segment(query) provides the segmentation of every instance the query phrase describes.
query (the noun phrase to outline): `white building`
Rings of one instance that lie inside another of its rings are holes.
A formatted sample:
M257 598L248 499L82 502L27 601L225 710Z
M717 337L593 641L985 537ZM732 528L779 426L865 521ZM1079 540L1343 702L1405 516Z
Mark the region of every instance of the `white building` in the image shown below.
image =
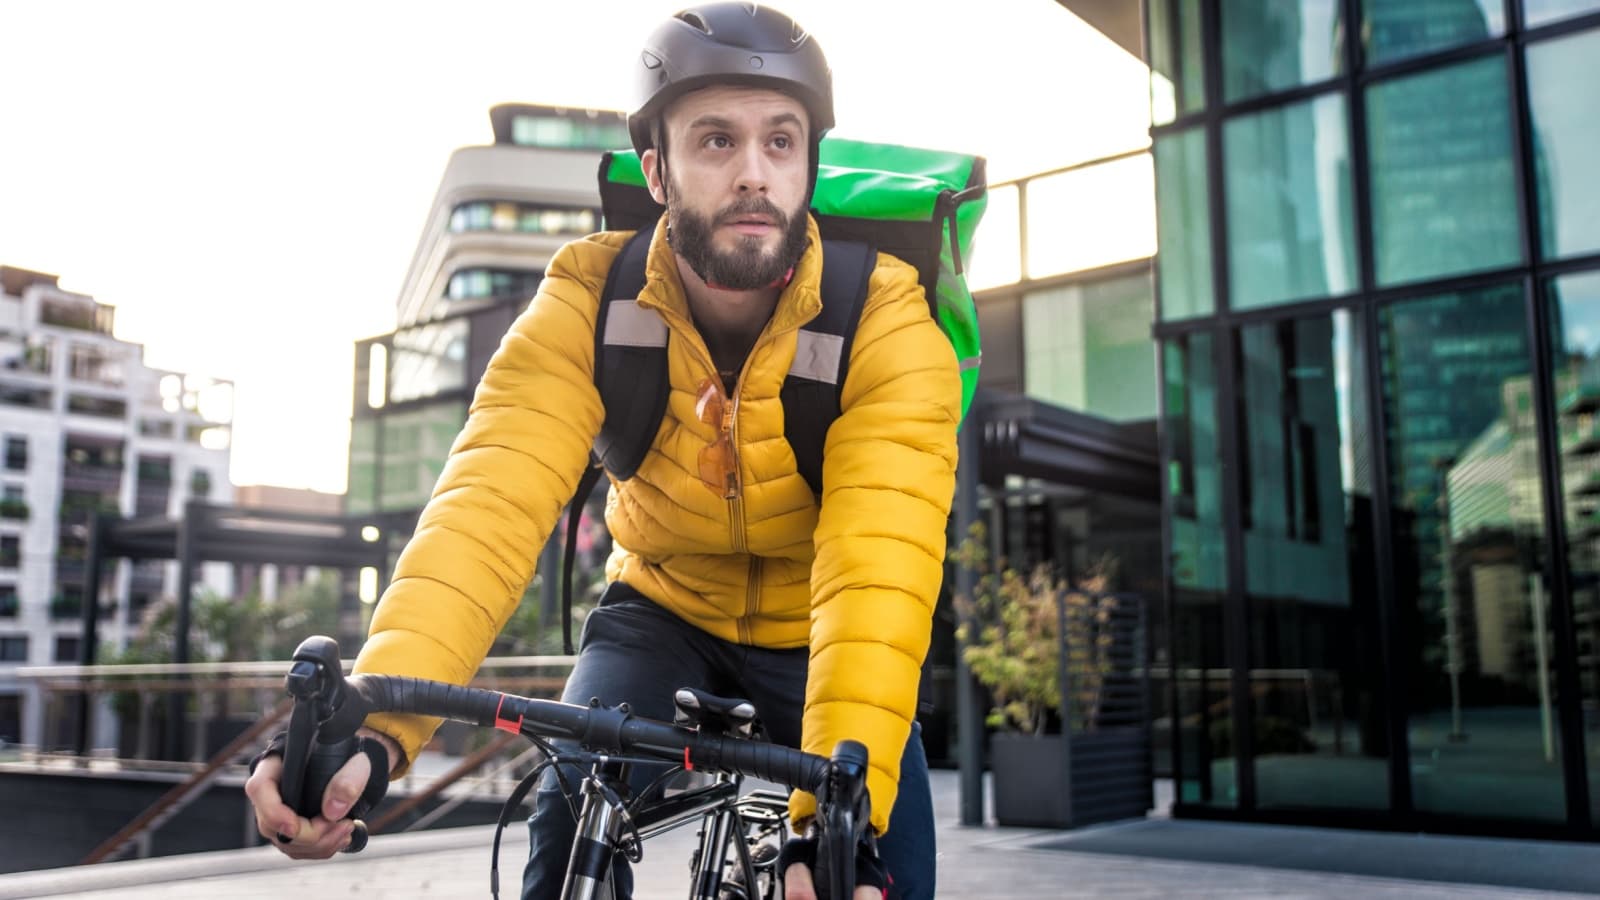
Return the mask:
M145 367L142 346L113 337L114 307L59 288L55 276L0 265L0 549L0 740L47 746L65 743L69 710L47 710L38 690L14 676L18 666L77 662L80 651L88 521L96 510L115 515L176 517L192 496L226 504L233 498L228 477L232 383ZM100 641L121 647L146 604L176 591L177 563L117 563L100 596ZM219 592L231 590L227 565L206 564L200 584Z

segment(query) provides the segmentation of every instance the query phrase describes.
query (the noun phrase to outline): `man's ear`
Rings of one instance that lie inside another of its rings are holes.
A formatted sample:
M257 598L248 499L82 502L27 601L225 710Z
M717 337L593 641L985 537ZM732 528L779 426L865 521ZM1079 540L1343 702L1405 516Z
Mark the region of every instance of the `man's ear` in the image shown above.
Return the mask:
M657 166L658 152L656 148L652 147L643 152L640 157L640 161L646 180L648 189L653 199L662 206L666 205L665 187L660 178L660 171Z

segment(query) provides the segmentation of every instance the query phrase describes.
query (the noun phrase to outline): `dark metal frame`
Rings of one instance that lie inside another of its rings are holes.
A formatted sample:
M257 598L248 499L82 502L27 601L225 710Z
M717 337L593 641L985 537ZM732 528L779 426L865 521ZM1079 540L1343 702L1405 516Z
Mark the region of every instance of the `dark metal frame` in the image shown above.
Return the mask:
M1261 810L1256 806L1248 679L1249 611L1245 594L1238 466L1222 467L1228 585L1224 597L1224 655L1234 674L1230 685L1239 796L1237 809L1175 802L1175 813L1188 816L1298 824L1593 839L1577 657L1577 641L1569 571L1551 349L1545 335L1551 324L1546 287L1553 275L1600 269L1600 253L1551 261L1542 260L1526 61L1527 47L1548 39L1600 29L1600 11L1529 29L1521 28L1524 0L1504 0L1507 26L1503 35L1364 68L1356 23L1363 21L1363 0L1341 0L1340 13L1347 27L1340 75L1231 103L1223 102L1221 0L1146 0L1147 4L1167 1L1173 24L1182 5L1200 16L1204 107L1151 129L1153 139L1204 129L1213 303L1211 314L1177 321L1161 321L1158 267L1157 320L1152 330L1160 349L1172 338L1201 333L1213 335L1219 451L1226 462L1238 460L1238 388L1232 353L1242 326L1304 318L1349 308L1361 311L1361 336L1366 348L1365 395L1370 414L1375 556L1384 676L1390 686L1406 684L1415 637L1398 609L1395 584L1387 423L1382 398L1381 309L1397 301L1520 282L1530 345L1545 535L1549 545L1550 628L1558 649L1556 671L1567 818L1565 824L1543 824L1420 812L1412 801L1406 704L1397 698L1387 705L1390 807L1385 811ZM1380 289L1376 277L1365 93L1372 84L1498 54L1505 60L1522 256L1519 264ZM1279 108L1333 93L1346 98L1351 158L1354 226L1360 287L1355 293L1240 311L1230 307L1223 125L1235 117ZM1168 619L1176 624L1171 552L1164 558ZM1164 351L1157 351L1162 423L1167 422ZM1181 729L1173 728L1173 755L1182 778ZM1169 680L1173 713L1177 714L1176 678ZM1162 525L1170 548L1170 522L1165 514ZM1163 479L1163 501L1172 508Z
M350 570L375 567L380 585L385 582L388 563L387 542L381 538L370 542L362 532L373 523L372 517L353 517L225 506L194 500L187 501L181 518L122 519L100 516L92 520L89 536L83 608L80 664L95 665L98 646L98 602L105 563L116 560L176 560L179 564L174 663L190 663L189 632L195 566L206 561L242 564L293 564ZM174 693L169 699L168 753L178 752L185 716L183 695ZM87 692L80 696L78 711L78 753L86 754L91 731Z

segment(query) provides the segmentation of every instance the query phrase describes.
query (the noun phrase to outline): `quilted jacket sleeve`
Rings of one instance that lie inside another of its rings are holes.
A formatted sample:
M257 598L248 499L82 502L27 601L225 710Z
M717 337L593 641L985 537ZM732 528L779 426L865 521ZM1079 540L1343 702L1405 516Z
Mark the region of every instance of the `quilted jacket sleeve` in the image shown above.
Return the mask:
M470 680L522 596L540 551L576 487L604 412L592 377L595 316L615 236L599 235L567 245L553 258L534 300L506 334L478 386L465 426L454 442L440 478L373 617L369 637L356 662L355 671L407 675L462 684ZM367 725L394 737L405 754L397 778L439 725L439 719L375 714Z
M914 718L921 667L930 639L931 621L943 573L947 518L953 500L961 387L955 351L931 318L914 269L890 257L881 257L855 340L841 402L842 412L829 431L824 450L823 493L811 580L812 614L809 673L803 722L803 750L829 756L839 740L855 739L868 746L872 826L882 834L896 797L900 761ZM791 802L791 815L798 820L814 813L814 798L798 793Z

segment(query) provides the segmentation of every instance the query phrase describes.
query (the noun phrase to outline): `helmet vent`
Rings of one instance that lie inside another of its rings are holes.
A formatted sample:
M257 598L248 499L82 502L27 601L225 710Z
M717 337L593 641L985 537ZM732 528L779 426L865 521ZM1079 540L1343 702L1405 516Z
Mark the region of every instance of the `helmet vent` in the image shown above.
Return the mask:
M694 11L685 11L679 14L678 18L688 24L700 31L708 35L713 33L709 25L699 13Z

